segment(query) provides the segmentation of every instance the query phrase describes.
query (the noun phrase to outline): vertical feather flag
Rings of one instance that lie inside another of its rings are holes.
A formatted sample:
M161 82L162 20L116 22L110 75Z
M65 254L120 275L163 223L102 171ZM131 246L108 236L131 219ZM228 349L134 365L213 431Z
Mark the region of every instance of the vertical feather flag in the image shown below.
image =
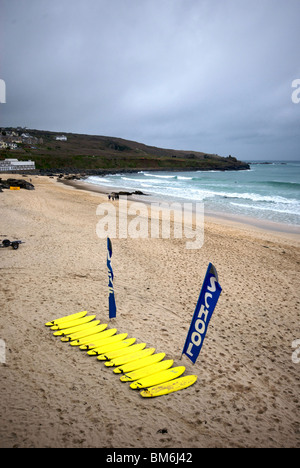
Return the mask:
M109 290L109 318L111 319L116 317L116 307L114 291L113 283L113 279L114 277L112 268L111 264L112 250L112 245L111 241L108 237L107 240L107 250L108 248L107 260L108 274L109 280L108 284Z
M182 354L184 354L195 364L203 344L206 334L208 326L210 320L221 293L222 289L218 281L218 276L215 268L210 262L209 264L197 304L187 337Z

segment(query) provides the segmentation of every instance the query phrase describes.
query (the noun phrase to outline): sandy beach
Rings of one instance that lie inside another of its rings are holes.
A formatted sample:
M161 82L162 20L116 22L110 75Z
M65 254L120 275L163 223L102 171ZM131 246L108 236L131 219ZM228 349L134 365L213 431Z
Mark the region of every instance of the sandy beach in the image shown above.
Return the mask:
M297 234L272 231L210 217L205 220L204 246L197 250L186 250L185 239L113 239L113 254L112 261L118 317L107 325L167 354L165 359L174 359L174 365L186 365L186 374L195 374L199 377L195 385L183 391L154 399L143 399L108 368L94 358L60 341L44 325L47 321L83 310L93 314L104 323L108 323L108 278L106 264L106 240L96 237L97 206L108 199L106 195L64 185L49 177L31 176L35 190L5 191L0 194L0 239L20 239L26 242L18 250L0 249L1 297L0 339L5 342L5 362L0 364L1 404L0 447L79 447L137 448L266 447L300 447L300 363L292 362L293 342L300 339L300 298L299 293L300 243ZM194 367L188 359L180 357L209 261L216 266L223 291L211 321L201 353Z

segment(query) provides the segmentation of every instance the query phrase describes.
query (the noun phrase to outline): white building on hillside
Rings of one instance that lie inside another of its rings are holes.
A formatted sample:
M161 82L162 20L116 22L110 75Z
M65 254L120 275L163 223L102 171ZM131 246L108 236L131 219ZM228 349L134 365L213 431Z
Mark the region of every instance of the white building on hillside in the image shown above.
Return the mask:
M60 135L62 136L56 136L56 140L59 141L67 141L67 137L64 135Z
M29 170L34 170L35 168L35 162L30 160L28 161L18 161L18 159L7 159L0 161L0 172L13 172L11 171L17 172Z

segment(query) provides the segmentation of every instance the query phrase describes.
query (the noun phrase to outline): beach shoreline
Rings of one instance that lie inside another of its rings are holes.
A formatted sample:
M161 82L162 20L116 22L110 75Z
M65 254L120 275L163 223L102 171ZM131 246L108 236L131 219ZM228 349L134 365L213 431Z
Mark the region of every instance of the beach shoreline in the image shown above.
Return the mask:
M108 283L106 239L97 237L97 206L108 201L107 194L88 190L79 183L65 185L49 177L31 176L36 190L3 191L0 195L0 239L23 240L18 250L1 249L1 299L0 338L5 344L5 362L0 363L1 414L0 447L123 448L185 449L211 447L300 447L300 389L299 366L293 345L300 338L299 309L300 242L297 236L219 220L206 216L204 245L196 250L187 250L184 239L152 238L134 239L130 237L112 239L113 254L112 263L118 317L110 322L108 316ZM185 365L187 374L198 375L197 383L186 390L154 399L143 399L102 363L56 338L44 324L49 320L86 310L108 326L166 354L166 359L174 359L174 366ZM223 291L213 315L201 353L194 366L186 357L179 360L209 261L215 265ZM111 203L118 214L118 199Z
M253 229L261 231L264 231L296 240L300 239L300 228L298 226L265 220L248 216L243 216L235 214L214 212L205 210L205 204L204 202L205 218L213 223L222 224L229 226L235 226L244 229ZM124 188L116 186L103 186L86 182L87 181L79 180L57 179L58 182L78 190L83 190L100 194L107 197L113 193L124 192ZM139 202L147 204L156 203L161 203L164 201L156 197L152 194L147 193L143 193L143 195L130 195L127 197L129 201ZM193 202L193 206L195 206L196 202Z

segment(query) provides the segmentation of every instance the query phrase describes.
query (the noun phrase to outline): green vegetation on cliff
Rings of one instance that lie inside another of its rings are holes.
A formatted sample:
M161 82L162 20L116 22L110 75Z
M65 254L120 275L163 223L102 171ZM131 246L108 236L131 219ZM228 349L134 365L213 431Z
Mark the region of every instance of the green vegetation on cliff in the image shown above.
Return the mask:
M240 170L249 168L248 164L240 161L231 156L225 157L199 152L183 151L158 148L140 143L119 138L68 133L62 134L68 137L66 141L55 140L63 133L25 129L26 133L37 143L31 144L29 138L23 138L17 149L0 149L0 159L9 157L21 160L30 159L35 161L37 170L62 170L87 171L144 170ZM1 131L7 134L13 131L21 137L24 130L7 128Z

